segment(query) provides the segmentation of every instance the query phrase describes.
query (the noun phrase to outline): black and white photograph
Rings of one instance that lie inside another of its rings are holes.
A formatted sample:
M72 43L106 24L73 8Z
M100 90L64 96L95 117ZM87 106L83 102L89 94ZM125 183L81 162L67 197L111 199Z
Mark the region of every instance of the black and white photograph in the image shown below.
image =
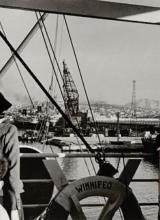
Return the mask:
M160 75L160 0L11 0L0 0L0 220L153 220L160 219Z

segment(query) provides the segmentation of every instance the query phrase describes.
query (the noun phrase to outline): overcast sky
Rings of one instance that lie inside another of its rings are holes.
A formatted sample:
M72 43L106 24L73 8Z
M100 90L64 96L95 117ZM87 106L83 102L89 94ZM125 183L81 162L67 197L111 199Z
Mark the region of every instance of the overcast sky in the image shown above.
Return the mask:
M131 101L132 93L132 81L136 79L136 95L137 99L146 98L160 100L160 45L159 41L160 37L160 27L156 26L129 23L77 17L72 17L66 16L68 23L82 73L88 94L90 100L101 100L110 103L124 104ZM40 31L38 31L30 41L21 54L25 61L44 85L48 89L50 83L51 75L53 71L45 47ZM6 34L8 38L15 48L17 47L36 21L35 13L16 10L0 9L0 19ZM62 61L65 60L72 75L79 92L81 100L85 100L84 92L70 43L62 17L59 15L59 27L56 53L62 70ZM21 79L15 65L12 65L0 82L1 91L6 95L11 102L15 103L24 101L23 98L28 95L25 90ZM22 74L33 99L37 99L41 100L44 96L38 87L21 65L19 65ZM54 44L55 34L56 15L51 14L47 18L45 22L47 28L49 32L52 43ZM0 49L1 53L0 60L0 69L10 56L10 51L0 39ZM57 96L59 93L57 83L54 83L55 93Z

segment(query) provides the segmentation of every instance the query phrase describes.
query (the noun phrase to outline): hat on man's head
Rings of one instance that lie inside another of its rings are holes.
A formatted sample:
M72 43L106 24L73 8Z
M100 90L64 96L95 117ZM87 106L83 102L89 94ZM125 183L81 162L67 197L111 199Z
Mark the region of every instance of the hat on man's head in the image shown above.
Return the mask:
M13 105L8 101L6 100L4 96L3 96L1 92L0 93L0 114L4 112L4 111L8 109Z

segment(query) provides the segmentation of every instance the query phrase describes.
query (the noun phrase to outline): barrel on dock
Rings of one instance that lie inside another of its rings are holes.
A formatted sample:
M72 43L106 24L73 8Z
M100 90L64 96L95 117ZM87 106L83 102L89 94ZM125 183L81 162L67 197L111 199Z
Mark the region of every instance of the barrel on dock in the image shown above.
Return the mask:
M50 201L53 194L53 189L54 185L43 162L44 158L28 158L21 157L21 161L20 162L21 166L21 170L20 174L24 184L24 188L25 192L23 193L22 194L22 204L23 204L25 220L30 220L34 219L40 215L45 209L45 207ZM35 148L28 146L22 146L24 147L20 147L20 153L24 154L27 153L40 153L40 151Z

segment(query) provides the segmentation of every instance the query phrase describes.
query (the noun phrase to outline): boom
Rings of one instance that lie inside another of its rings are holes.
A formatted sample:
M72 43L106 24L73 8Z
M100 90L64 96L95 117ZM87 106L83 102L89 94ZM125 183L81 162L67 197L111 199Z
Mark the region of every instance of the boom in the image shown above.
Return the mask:
M130 4L128 0L128 4L120 2L116 2L116 0L109 1L105 0L48 0L11 0L0 0L0 7L13 8L36 11L41 11L53 13L56 13L72 15L88 17L103 18L117 20L135 21L140 22L147 22L156 23L160 21L160 4L157 0L157 3L153 2L149 4L142 3L136 4L134 3ZM141 2L141 0L138 1Z

